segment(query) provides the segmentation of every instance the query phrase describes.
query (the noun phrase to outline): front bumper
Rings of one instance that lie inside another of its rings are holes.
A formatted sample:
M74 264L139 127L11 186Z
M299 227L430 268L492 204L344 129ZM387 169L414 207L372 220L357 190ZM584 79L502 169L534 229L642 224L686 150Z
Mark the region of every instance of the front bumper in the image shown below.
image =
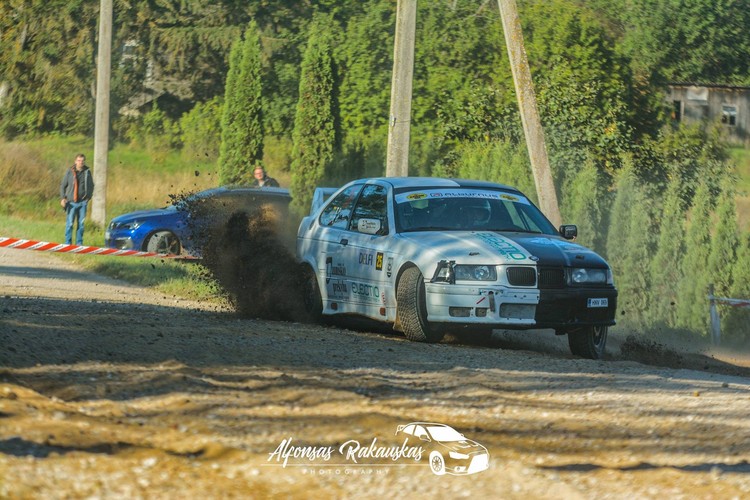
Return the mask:
M465 325L488 326L513 329L545 328L566 329L590 325L610 326L615 324L615 318L617 291L613 288L595 288L587 289L569 288L550 290L541 290L533 288L513 288L500 285L492 286L476 286L425 282L427 321L434 323L445 323ZM589 299L598 299L590 302Z
M136 249L134 241L130 233L123 231L119 231L105 230L105 247L117 249L128 250Z

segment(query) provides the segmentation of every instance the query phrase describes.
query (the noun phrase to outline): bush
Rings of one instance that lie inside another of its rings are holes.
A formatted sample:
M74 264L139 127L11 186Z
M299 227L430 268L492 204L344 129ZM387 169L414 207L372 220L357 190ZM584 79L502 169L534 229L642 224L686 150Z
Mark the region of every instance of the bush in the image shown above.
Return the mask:
M154 101L151 111L143 115L131 125L126 135L134 145L142 147L153 153L160 153L166 150L175 148L180 144L179 131L179 126L174 122L159 108L157 103Z
M222 106L223 99L218 96L204 103L198 103L188 112L179 119L179 128L181 132L182 152L183 157L189 160L214 161L218 158L219 152Z

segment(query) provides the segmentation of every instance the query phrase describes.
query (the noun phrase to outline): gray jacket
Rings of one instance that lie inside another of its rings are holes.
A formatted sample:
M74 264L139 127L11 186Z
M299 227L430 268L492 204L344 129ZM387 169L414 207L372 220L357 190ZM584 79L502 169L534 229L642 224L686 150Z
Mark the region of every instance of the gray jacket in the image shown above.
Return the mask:
M78 192L79 196L78 201L85 201L90 200L93 194L94 186L93 178L90 170L85 164L83 168L80 172L76 172L74 166L66 171L61 182L60 189L60 197L72 202L74 199L75 182L78 181Z

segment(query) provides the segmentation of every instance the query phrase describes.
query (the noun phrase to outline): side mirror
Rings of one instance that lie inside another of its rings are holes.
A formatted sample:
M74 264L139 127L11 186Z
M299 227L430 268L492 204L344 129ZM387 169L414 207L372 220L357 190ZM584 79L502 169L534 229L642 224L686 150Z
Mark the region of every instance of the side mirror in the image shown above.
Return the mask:
M559 232L565 239L570 240L577 238L577 225L560 225Z
M380 231L381 227L381 223L379 219L362 218L358 220L357 229L358 232L372 235L376 234Z

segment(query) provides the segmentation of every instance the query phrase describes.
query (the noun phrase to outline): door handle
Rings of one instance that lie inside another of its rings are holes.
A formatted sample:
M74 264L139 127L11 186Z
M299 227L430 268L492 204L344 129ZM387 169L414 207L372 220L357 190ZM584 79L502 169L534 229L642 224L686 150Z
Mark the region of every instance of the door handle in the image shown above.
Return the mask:
M343 237L340 241L340 244L344 246L348 245L348 239L344 238Z

